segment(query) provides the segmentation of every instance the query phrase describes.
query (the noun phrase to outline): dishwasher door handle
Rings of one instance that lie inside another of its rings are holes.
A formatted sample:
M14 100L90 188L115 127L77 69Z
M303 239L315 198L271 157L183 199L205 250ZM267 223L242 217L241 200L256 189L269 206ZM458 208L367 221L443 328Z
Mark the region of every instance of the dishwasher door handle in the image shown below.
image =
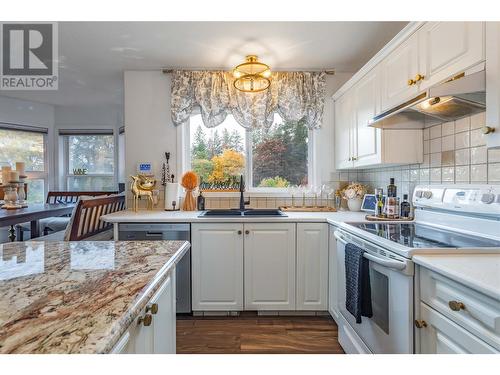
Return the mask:
M145 234L146 237L163 237L163 233L161 232L150 232L148 230Z

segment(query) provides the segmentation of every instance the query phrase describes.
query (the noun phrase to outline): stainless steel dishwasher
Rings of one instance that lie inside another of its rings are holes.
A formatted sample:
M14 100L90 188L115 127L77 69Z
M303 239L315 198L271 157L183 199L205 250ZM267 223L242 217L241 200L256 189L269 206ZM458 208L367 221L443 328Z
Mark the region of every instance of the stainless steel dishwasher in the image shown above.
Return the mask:
M175 224L151 223L129 223L125 224L119 224L119 239L122 240L174 240L187 241L191 242L190 228L190 224L186 223ZM177 313L191 313L191 250L188 251L176 266L176 305Z

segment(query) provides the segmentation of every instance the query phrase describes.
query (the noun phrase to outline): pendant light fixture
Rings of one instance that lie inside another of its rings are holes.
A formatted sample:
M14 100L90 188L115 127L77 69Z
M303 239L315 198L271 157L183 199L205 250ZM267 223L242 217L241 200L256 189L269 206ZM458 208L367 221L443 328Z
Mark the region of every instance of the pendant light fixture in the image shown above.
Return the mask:
M255 55L248 55L245 62L235 67L233 71L233 76L235 79L233 83L235 88L243 92L260 92L268 89L271 83L270 79L271 75L271 71L269 66L263 63L258 61L258 57Z

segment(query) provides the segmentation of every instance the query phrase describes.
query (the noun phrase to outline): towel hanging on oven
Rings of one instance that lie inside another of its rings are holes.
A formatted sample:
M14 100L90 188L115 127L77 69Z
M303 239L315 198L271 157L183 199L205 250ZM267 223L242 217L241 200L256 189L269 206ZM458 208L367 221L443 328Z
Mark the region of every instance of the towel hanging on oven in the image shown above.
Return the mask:
M369 261L363 257L364 250L352 243L348 243L345 247L345 267L346 289L346 308L356 319L356 323L360 324L362 320L362 316L370 318L373 316L371 298L371 292L369 268Z

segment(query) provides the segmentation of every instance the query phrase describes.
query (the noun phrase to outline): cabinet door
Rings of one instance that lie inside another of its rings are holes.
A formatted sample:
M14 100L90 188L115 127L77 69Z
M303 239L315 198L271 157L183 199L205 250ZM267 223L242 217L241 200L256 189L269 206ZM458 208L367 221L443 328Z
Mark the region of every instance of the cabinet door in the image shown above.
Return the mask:
M329 279L328 288L328 310L333 318L338 322L338 316L339 312L338 308L337 283L337 260L336 239L334 235L335 227L329 224L328 259L328 281Z
M352 168L353 164L352 159L352 144L353 140L352 134L354 113L351 107L351 98L349 93L346 93L335 102L335 128L334 126L335 134L335 161L336 169L345 169Z
M420 337L420 354L465 354L469 353L474 354L499 353L495 349L439 313L422 302L420 304L420 318L426 322L427 326L422 328L416 329Z
M382 158L381 147L381 129L368 126L370 120L376 115L379 110L380 89L379 74L379 67L375 67L361 79L354 89L355 97L355 103L356 121L354 129L354 144L355 150L352 154L354 155L354 166L358 167L380 163Z
M408 80L413 79L418 72L418 35L416 32L398 47L381 62L381 76L382 88L381 103L382 111L392 108L406 101L416 95L419 91L418 84L409 85Z
M243 307L243 224L222 223L220 224L192 224L192 311L240 311Z
M442 81L448 78L456 75L471 67L485 59L484 36L484 22L428 22L418 31L419 37L419 57L420 61L419 65L420 71L424 78L420 85L420 89L425 89Z
M486 125L495 131L485 135L488 148L500 148L500 22L486 22L486 78Z
M316 310L318 311L327 310L328 286L328 224L324 223L297 223L297 301L296 306L297 310Z
M255 223L244 225L245 232L244 249L245 291L245 310L295 310L295 265L296 259L295 224L289 223Z
M152 329L153 333L153 354L176 354L176 321L175 274L175 267L169 275L158 292L153 297L150 302L151 304L155 303L158 305L158 309L157 313L153 315Z
M129 331L129 335L128 341L125 348L120 352L130 354L153 354L153 331L151 326L144 326L142 323L138 324L138 318L130 323ZM145 312L144 310L139 316L144 316Z

